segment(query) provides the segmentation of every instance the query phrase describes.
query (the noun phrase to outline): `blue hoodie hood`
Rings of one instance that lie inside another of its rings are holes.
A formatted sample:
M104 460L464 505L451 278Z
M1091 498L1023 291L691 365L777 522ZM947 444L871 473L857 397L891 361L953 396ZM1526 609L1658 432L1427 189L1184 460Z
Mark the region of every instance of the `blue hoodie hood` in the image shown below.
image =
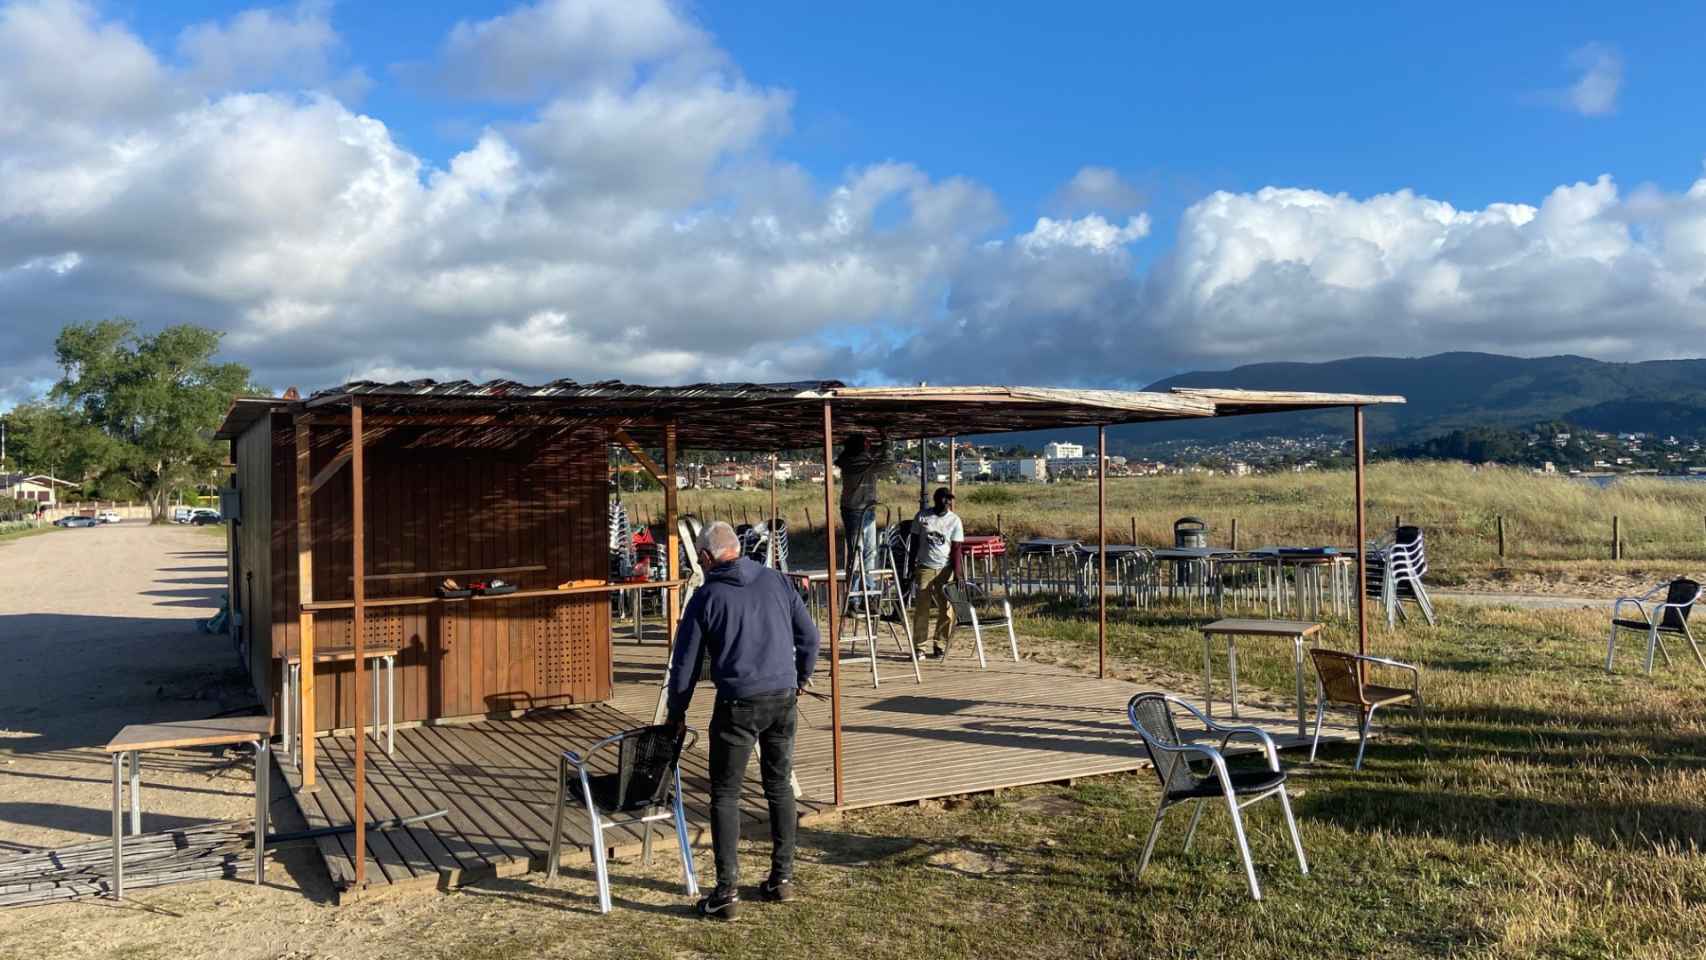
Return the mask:
M817 628L798 592L783 574L744 557L708 569L704 583L684 609L672 653L668 700L670 717L684 716L705 661L709 660L712 680L721 697L734 699L788 692L805 685L813 671L820 641Z

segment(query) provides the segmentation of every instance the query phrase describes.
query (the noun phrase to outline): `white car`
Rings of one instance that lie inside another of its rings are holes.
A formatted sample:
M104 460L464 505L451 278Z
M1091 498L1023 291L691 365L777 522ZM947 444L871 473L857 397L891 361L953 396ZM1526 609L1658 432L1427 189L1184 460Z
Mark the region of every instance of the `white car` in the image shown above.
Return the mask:
M105 524L119 523L122 519L120 515L114 510L106 510L98 512L96 518L100 523Z
M189 523L196 508L181 505L173 508L171 519L173 523Z

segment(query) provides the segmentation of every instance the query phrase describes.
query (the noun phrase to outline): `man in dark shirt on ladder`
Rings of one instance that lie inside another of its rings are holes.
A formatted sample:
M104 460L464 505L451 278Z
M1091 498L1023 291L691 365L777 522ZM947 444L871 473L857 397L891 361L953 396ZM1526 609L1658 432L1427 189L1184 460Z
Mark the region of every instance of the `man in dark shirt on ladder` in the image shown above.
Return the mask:
M695 544L706 581L684 608L672 652L668 689L668 724L682 726L707 653L717 695L709 731L712 836L717 878L716 888L696 906L700 916L733 920L739 906L737 849L740 832L739 796L753 746L760 747L760 775L768 806L772 848L771 871L759 888L761 899L780 902L792 898L797 816L790 775L797 721L796 696L810 683L820 642L818 631L800 595L781 573L740 556L739 540L729 524L719 521L704 529Z

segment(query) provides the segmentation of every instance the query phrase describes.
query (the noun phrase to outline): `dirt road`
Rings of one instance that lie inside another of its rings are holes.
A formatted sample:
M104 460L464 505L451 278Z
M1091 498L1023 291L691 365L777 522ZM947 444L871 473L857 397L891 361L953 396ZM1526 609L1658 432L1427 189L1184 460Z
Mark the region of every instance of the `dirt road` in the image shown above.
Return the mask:
M223 540L191 527L126 524L66 530L0 544L0 853L104 838L110 835L110 765L101 746L126 723L198 718L245 706L254 699L227 638L199 633L194 622L215 612L224 584ZM172 958L460 956L561 926L563 944L574 952L597 950L613 928L596 915L591 873L576 870L548 885L538 876L492 882L454 894L400 895L333 907L323 863L311 847L298 847L270 861L265 887L229 880L136 891L122 904L96 900L0 911L0 958L123 956ZM252 816L253 783L248 755L185 751L144 755L143 829L152 830L209 820ZM618 909L678 915L687 907L665 855L647 869L634 862L616 864ZM302 827L277 772L272 779L274 832Z

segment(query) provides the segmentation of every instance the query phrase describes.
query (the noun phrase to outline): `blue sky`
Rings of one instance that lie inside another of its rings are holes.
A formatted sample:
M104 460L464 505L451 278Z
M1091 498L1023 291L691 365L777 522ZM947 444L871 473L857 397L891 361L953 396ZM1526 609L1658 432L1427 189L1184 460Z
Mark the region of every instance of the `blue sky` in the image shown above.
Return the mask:
M741 375L1033 380L1130 385L1185 369L1364 352L1417 353L1456 348L1633 359L1674 354L1706 329L1706 137L1697 119L1706 81L1697 64L1706 6L1676 5L1438 4L1240 5L1208 12L1171 5L671 3L666 0L543 0L426 10L392 3L161 3L0 0L0 104L22 118L0 132L16 194L0 193L0 221L15 233L0 249L0 310L58 321L120 311L151 327L183 317L227 329L229 350L278 382L358 375L616 376L672 380ZM17 329L0 364L0 397L15 397L51 374L41 334ZM117 239L155 202L183 246L170 252ZM53 52L81 50L106 70L71 72ZM115 173L113 155L142 158Z

